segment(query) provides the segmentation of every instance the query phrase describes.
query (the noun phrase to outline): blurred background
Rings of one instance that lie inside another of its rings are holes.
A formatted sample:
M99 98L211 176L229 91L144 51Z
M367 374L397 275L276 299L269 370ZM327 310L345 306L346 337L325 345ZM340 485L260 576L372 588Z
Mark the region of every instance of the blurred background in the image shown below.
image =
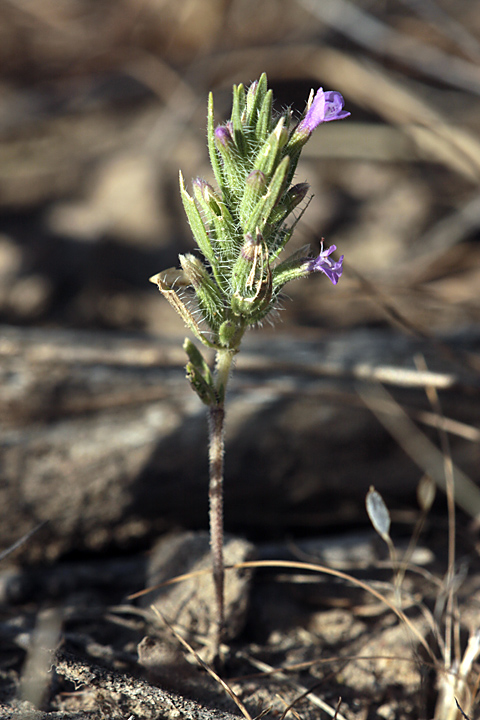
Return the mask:
M279 108L289 105L302 113L311 87L342 91L351 119L322 127L307 146L296 180L310 182L314 197L293 242L299 246L310 240L315 248L322 236L345 254L345 274L335 290L322 278L289 286L295 302L286 303L281 326L342 328L391 322L384 299L418 328L442 330L479 321L480 117L480 6L467 0L181 0L67 0L63 3L5 0L0 9L0 318L4 323L76 328L105 328L183 333L181 322L146 280L152 274L177 263L177 255L193 246L177 193L179 167L187 179L198 175L210 178L205 146L205 115L207 92L214 90L218 123L229 114L232 82L249 83L266 70Z
M296 361L296 341L341 337L343 343L333 360L358 353L351 335L361 330L375 362L395 363L393 338L462 337L475 345L480 317L480 4L468 0L105 0L4 0L0 9L0 321L6 326L41 332L27 343L42 344L45 332L108 331L103 350L104 374L73 367L83 341L70 334L73 351L60 370L16 376L18 367L34 355L4 339L3 418L11 428L2 462L7 482L19 483L24 524L11 521L9 543L38 521L58 519L58 532L64 532L65 497L56 492L70 478L71 535L88 526L88 547L102 547L114 526L119 540L143 535L146 507L155 519L147 528L163 529L158 514L171 508L175 520L188 526L206 525L204 412L183 380L183 352L167 361L176 368L175 382L155 375L155 355L147 370L135 365L141 355L122 356L122 344L108 345L132 332L167 348L168 338L183 341L184 326L147 277L177 264L177 255L194 247L178 194L179 167L188 181L197 175L211 179L206 150L206 99L212 89L218 123L229 115L232 83L250 83L266 70L279 109L290 106L299 118L312 87L341 91L351 118L319 127L306 147L295 180L310 182L313 197L291 244L317 248L322 237L345 256L344 275L335 289L322 275L291 285L276 331L286 338L286 359ZM352 396L340 409L336 398L282 412L258 391L263 375L241 407L234 447L227 450L232 528L257 532L266 524L265 507L274 492L279 507L270 520L276 534L291 526L307 532L324 524L366 520L362 499L372 481L400 494L413 491L421 474L371 418L352 412ZM145 379L133 403L152 403L129 431L130 416L116 415L116 406L126 408L134 375L118 370L130 362ZM478 481L479 432L462 430L457 458ZM476 401L461 390L447 408L453 418L477 425ZM268 349L268 329L251 333L249 341ZM189 505L178 492L179 476L188 479ZM168 413L154 401L172 391ZM413 350L398 351L413 366ZM346 507L351 492L356 492L356 508ZM63 436L52 420L66 420ZM91 418L91 426L80 425L82 413ZM271 430L259 437L257 421ZM185 415L172 421L177 405ZM113 510L123 486L127 493ZM84 445L70 442L81 435ZM301 390L306 403L311 390ZM151 432L146 440L138 427Z
M0 560L15 549L0 569L1 643L0 699L17 694L12 667L19 674L38 608L58 603L58 628L35 645L45 658L44 687L51 683L51 664L43 648L56 645L62 618L68 651L138 673L136 645L146 630L126 619L115 624L112 613L129 594L152 583L150 568L165 567L172 576L186 571L155 551L154 542L172 529L207 529L207 466L205 410L184 379L183 323L147 278L178 263L178 255L194 248L178 192L178 176L211 178L206 149L206 102L213 90L217 123L229 117L232 83L248 84L266 71L279 110L290 105L299 118L312 88L341 91L351 118L319 127L303 151L295 182L309 182L312 198L289 247L333 245L345 256L343 277L335 288L322 274L291 285L276 326L250 331L239 357L228 400L225 499L226 529L254 541L260 557L286 557L286 539L332 541L333 555L307 543L305 552L343 568L373 562L387 550L369 555L358 529L373 537L364 499L371 484L382 494L392 514L394 539L410 538L421 513L416 489L423 478L422 510L428 513L429 476L443 487L452 451L459 513L460 569L429 589L432 606L462 585L468 555L474 582L460 590L473 608L464 626L478 627L478 534L469 534L472 518L480 515L480 3L473 0L61 0L1 0L0 13ZM411 636L392 635L366 651L384 615L356 598L344 603L338 586L287 584L283 579L269 586L261 579L252 601L250 636L255 657L263 643L271 643L273 664L296 664L312 657L343 656L340 673L325 664L325 685L315 684L339 712L338 697L367 717L362 693L399 701L398 713L371 704L368 717L409 717L417 683L400 676L400 665L410 677ZM129 711L124 690L115 690L118 714L110 710L111 685L88 698L100 675L58 670L73 683L55 680L55 707L97 708L102 717L138 717L140 690ZM441 577L449 534L445 495L439 491L420 540L438 560ZM386 660L392 680L383 692L382 669L349 681L347 662L358 653ZM290 697L275 683L282 716L308 693L293 686ZM246 687L253 713L272 704ZM432 372L420 379L413 359L420 352ZM457 626L457 603L450 594L447 608ZM158 712L158 701L146 689L150 712ZM187 584L187 612L198 598ZM8 570L11 559L24 564L20 572ZM379 393L382 382L399 404ZM306 606L315 620L303 625Z

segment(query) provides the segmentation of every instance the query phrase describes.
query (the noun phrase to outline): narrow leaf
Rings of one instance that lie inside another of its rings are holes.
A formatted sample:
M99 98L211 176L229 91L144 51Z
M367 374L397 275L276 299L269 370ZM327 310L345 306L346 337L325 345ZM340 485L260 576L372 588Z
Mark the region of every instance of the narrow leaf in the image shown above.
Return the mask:
M201 251L214 269L216 266L216 261L214 252L212 247L205 227L195 202L186 190L181 170L179 174L181 196L189 224L195 239Z
M214 111L213 94L210 92L208 100L207 133L208 149L210 161L218 187L223 193L225 185L225 181L217 150L215 143L215 137L214 132L215 128Z
M245 91L244 86L241 84L233 88L233 102L231 119L233 128L233 134L237 148L241 155L244 155L246 150L246 145L243 126L243 119L242 117L245 106Z
M245 232L249 232L254 233L258 227L261 233L268 220L269 216L284 188L284 182L289 166L289 158L285 157L277 168L264 197L259 200L250 217Z
M192 387L200 399L205 405L210 406L216 404L216 393L214 387L210 385L194 365L190 361L186 366L186 375Z
M263 73L256 84L252 84L247 92L246 101L246 122L250 128L254 123L256 124L257 117L264 100L267 90L267 78L266 73Z
M256 125L256 136L259 141L264 141L268 136L271 129L273 98L273 92L269 89L263 101L263 103L259 113Z

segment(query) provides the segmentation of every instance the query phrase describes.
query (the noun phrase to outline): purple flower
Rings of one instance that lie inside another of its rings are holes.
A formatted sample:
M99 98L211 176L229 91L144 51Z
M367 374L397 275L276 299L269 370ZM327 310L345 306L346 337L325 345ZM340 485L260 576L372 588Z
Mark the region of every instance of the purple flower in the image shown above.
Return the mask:
M233 139L231 129L228 124L223 126L219 126L215 129L214 133L217 144L222 147L226 147L233 143Z
M342 264L344 256L342 255L338 261L331 260L329 257L336 249L335 244L325 250L323 248L323 242L322 240L320 254L316 257L311 259L308 263L307 270L310 272L323 272L330 280L335 286L343 272Z
M306 132L310 134L320 123L336 120L340 120L348 117L350 113L343 110L344 102L343 96L338 91L332 91L324 92L321 87L317 92L309 109L305 117L300 123L297 128L297 132Z

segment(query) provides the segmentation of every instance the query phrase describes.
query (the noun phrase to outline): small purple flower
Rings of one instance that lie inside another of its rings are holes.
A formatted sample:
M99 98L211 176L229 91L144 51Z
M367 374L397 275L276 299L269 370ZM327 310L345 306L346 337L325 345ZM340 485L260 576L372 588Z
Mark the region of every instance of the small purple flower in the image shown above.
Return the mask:
M233 143L233 139L232 135L231 130L227 125L222 125L224 126L219 126L215 129L214 133L217 144L222 147L227 147Z
M316 257L308 261L307 270L310 272L323 272L330 280L332 284L336 285L343 271L342 265L344 256L342 255L338 261L331 260L329 257L336 249L335 244L325 250L323 248L323 242L322 240L320 254Z
M300 123L297 128L297 132L310 134L320 123L336 120L340 120L348 117L350 113L343 110L344 104L343 96L338 91L330 91L324 92L322 87L317 92L309 109L305 117Z

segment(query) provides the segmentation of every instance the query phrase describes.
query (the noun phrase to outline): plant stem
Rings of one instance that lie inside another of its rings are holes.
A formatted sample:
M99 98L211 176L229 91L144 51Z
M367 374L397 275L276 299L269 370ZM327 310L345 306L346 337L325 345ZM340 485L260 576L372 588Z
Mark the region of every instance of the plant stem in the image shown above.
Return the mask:
M210 542L212 555L213 575L216 599L216 628L214 646L214 654L218 657L224 624L224 573L223 550L224 537L223 504L224 443L225 397L226 388L233 358L236 350L225 349L217 351L215 382L217 393L217 402L209 407L208 414L209 438L209 510Z

